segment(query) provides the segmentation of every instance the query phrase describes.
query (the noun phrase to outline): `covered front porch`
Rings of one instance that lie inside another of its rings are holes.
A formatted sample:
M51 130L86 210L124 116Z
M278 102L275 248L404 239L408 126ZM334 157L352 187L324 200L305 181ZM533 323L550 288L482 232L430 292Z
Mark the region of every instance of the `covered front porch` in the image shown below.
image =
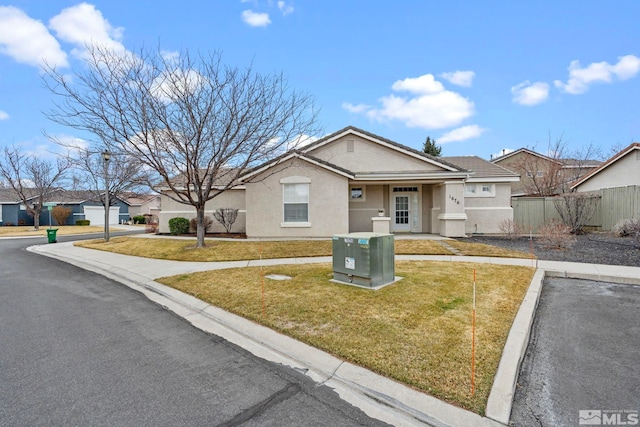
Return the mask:
M375 222L380 218L389 218L389 232L396 234L422 233L435 234L447 237L463 237L465 233L465 222L467 218L464 203L464 179L452 179L450 180L426 181L378 182L349 182L349 232L360 232L373 231Z

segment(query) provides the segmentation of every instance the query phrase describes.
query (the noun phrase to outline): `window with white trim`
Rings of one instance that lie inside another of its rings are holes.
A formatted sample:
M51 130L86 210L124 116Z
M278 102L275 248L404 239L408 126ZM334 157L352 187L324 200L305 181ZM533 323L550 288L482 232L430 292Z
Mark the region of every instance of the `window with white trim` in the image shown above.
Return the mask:
M283 187L284 223L309 222L308 208L309 202L309 188L310 184L306 183L284 183Z
M465 186L465 196L470 197L491 197L495 195L495 184L471 184L467 183Z

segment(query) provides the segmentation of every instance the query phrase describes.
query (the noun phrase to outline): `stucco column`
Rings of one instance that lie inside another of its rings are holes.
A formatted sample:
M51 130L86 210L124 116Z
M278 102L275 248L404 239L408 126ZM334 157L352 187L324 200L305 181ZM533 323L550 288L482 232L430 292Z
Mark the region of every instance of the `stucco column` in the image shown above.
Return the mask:
M467 219L464 202L464 184L461 179L460 181L448 181L443 184L444 191L441 191L440 212L437 218L440 222L440 235L448 237L465 237L465 223Z

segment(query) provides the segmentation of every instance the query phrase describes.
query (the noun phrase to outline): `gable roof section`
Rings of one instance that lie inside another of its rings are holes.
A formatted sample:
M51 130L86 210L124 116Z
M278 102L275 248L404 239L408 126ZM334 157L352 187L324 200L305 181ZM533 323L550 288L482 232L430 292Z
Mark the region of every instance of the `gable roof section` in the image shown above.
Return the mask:
M570 188L574 189L585 182L604 170L619 160L623 158L632 152L636 150L640 150L640 143L635 142L630 145L600 165L600 166L586 174L576 181Z
M310 152L325 145L329 144L338 139L351 134L381 145L391 149L395 151L429 163L451 172L465 172L460 167L449 163L443 160L443 158L431 156L425 153L404 145L352 126L348 126L340 130L324 137L310 144L300 148L299 151L306 153Z
M257 167L248 171L247 173L242 175L239 179L242 182L247 182L251 180L251 178L264 172L275 165L283 163L296 158L310 163L335 173L346 177L350 179L354 179L354 174L350 171L310 155L303 153L299 150L294 150L288 152Z
M560 164L564 164L561 160L552 158L536 152L532 150L525 148L521 148L501 156L491 159L491 163L499 162L514 156L518 154L522 153L538 157L544 160Z
M519 175L499 165L490 162L477 156L448 156L443 158L450 163L458 165L466 170L475 172L475 174L467 180L471 182L476 181L480 182L489 180L493 181L512 182L520 181Z
M21 204L22 202L21 198L15 190L11 188L2 188L0 191L0 204ZM27 196L27 200L31 200L38 197L40 194L41 188L24 188L23 193ZM48 199L54 197L53 195L60 192L65 190L58 188L52 188L44 197Z

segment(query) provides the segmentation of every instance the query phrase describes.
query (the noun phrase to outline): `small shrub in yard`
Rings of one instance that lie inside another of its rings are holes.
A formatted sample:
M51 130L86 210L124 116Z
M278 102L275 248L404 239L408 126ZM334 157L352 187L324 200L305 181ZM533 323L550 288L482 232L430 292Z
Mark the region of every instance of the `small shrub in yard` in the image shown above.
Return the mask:
M86 219L79 219L75 221L76 226L89 226L90 224L90 220Z
M613 234L617 237L626 237L630 236L640 238L640 219L623 219L616 223L612 229Z
M205 232L209 231L213 223L213 222L212 218L208 216L204 216L204 222ZM197 218L192 218L190 221L190 231L195 233L196 231L197 233Z
M185 234L189 232L189 220L185 218L181 217L176 217L170 219L168 223L171 235Z
M501 221L498 226L502 234L510 240L514 240L518 238L522 235L524 231L522 227L511 219L506 219Z
M539 235L539 240L545 247L555 249L570 249L577 240L575 236L571 233L572 229L571 227L559 221L553 220L552 221L540 227L538 231Z
M69 216L71 215L71 209L65 206L56 206L52 208L51 214L57 225L65 225Z
M146 223L146 219L144 215L138 215L133 217L134 224L144 224Z

